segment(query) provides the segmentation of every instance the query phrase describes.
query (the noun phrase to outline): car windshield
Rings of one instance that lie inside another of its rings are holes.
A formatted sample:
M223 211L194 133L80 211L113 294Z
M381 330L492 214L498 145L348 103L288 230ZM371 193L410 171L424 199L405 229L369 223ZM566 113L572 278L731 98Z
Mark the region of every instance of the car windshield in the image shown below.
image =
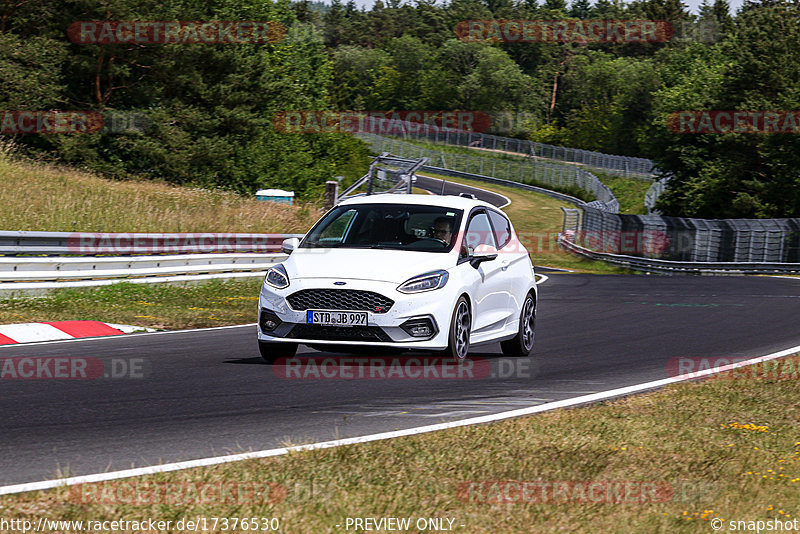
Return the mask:
M336 207L311 229L301 244L300 248L363 248L407 250L437 252L446 252L452 249L462 216L462 210L435 206L386 204L356 204Z

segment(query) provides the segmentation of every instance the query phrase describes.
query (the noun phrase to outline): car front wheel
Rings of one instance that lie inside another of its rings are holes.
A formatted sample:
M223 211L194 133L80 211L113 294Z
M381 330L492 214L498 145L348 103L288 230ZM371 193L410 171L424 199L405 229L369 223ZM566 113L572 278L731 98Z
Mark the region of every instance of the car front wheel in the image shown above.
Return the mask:
M469 303L465 297L461 296L458 300L455 306L450 326L448 347L444 353L457 362L463 361L466 357L469 350L471 323L471 313Z
M275 343L259 341L259 350L262 357L266 362L271 363L280 358L288 358L294 356L298 347L297 343Z
M532 355L534 344L536 308L534 297L529 293L524 300L520 316L518 332L514 338L501 342L501 348L503 353L508 356L523 357L527 357Z

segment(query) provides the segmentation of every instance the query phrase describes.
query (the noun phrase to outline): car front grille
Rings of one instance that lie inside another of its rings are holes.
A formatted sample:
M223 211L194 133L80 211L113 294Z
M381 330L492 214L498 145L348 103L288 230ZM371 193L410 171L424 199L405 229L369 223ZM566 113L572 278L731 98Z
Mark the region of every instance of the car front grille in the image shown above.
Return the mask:
M287 334L286 338L303 339L334 341L368 341L391 342L392 340L380 327L374 326L352 326L348 327L334 326L325 326L302 324L298 324L293 327L291 331Z
M306 289L295 292L287 297L288 304L294 311L304 311L309 309L322 310L342 310L365 311L376 313L386 313L393 306L394 301L384 296L374 292L368 291L344 289Z

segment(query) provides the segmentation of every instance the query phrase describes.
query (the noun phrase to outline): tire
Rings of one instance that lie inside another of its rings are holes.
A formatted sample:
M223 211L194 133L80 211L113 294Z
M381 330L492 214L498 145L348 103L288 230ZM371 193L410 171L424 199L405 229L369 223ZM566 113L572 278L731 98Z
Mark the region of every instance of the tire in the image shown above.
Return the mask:
M469 350L469 340L472 322L470 307L466 297L461 296L456 303L450 324L448 340L448 347L444 352L445 356L452 358L456 362L462 362L466 357Z
M534 346L535 330L536 304L533 296L530 292L524 300L519 320L518 331L514 338L501 342L501 348L504 355L515 357L528 357L532 355Z
M269 342L264 342L258 341L259 349L261 356L266 362L271 363L280 358L288 358L295 355L298 347L298 343L285 343L281 342L277 343Z

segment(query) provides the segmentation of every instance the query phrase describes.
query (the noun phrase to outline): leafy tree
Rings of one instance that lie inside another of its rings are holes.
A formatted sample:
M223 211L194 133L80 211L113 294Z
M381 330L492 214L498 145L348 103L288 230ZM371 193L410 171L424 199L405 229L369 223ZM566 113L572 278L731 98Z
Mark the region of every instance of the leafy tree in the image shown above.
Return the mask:
M677 134L666 129L667 113L684 110L796 110L800 104L800 19L797 6L783 4L776 6L750 6L737 17L734 33L720 44L712 47L694 45L669 57L664 69L666 86L655 95L653 124L645 141L660 167L674 176L666 193L659 199L659 206L666 214L706 217L776 217L800 215L800 183L796 170L800 164L800 144L796 135L779 133L765 134L732 133L720 134Z
M661 81L653 61L648 59L618 57L599 51L586 50L573 56L562 79L558 104L558 115L563 121L571 146L617 154L635 155L641 151L635 140L635 132L646 124L652 101L652 93L660 87Z
M333 54L333 75L331 87L331 101L336 109L343 110L354 110L377 109L381 108L371 92L375 82L383 72L383 68L390 66L390 57L388 53L379 49L371 49L348 45L344 45L337 48Z
M0 33L0 109L13 110L33 110L56 109L63 103L64 80L60 73L60 68L67 55L67 44L45 37L35 37L23 38L11 33Z

